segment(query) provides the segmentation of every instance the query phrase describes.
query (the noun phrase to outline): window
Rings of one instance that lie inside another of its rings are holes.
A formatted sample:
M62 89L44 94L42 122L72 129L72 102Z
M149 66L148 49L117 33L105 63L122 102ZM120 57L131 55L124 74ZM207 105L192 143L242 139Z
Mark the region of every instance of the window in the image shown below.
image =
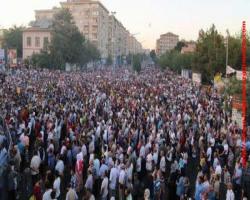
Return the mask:
M84 32L88 32L89 30L89 26L88 25L84 25Z
M35 47L40 47L40 38L39 37L35 37Z
M92 14L94 16L98 16L99 14L99 12L97 11L93 11Z
M93 34L92 35L93 39L96 40L97 38L97 34L95 33Z
M31 37L27 37L27 46L30 47L31 45Z
M48 42L49 43L48 37L44 37L43 42L44 49L45 48L49 47L48 46Z

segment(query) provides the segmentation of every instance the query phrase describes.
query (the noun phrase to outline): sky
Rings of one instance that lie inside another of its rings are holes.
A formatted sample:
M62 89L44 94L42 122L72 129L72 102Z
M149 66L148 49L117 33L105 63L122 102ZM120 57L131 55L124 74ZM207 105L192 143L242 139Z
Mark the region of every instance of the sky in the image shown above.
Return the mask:
M230 34L240 33L242 22L244 19L247 25L246 28L250 30L250 0L100 0L108 10L116 12L116 16L129 31L133 34L137 33L136 37L142 44L144 48L154 49L156 41L160 36L160 35L168 32L172 32L180 36L180 39L191 40L196 40L200 29L207 30L214 23L219 32L224 35L226 34L226 29L229 29ZM0 21L0 28L8 28L15 24L18 25L28 25L29 21L34 20L34 10L41 9L49 9L55 6L60 6L59 2L67 0L1 0Z

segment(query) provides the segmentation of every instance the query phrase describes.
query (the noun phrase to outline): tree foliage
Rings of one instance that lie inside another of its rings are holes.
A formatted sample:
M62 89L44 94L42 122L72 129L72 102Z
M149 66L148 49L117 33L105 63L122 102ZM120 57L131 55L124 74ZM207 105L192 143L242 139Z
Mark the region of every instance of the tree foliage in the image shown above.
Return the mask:
M182 47L186 46L185 42L183 41L179 41L174 49L177 51L181 52Z
M25 27L21 26L17 26L15 25L9 29L4 31L3 40L3 47L7 49L17 49L17 57L22 57L22 34Z
M157 63L157 58L155 50L151 50L150 52L150 56L154 63Z
M191 69L194 58L194 54L192 53L186 54L182 54L178 51L174 50L167 52L160 57L158 63L161 68L164 69L167 67L168 67L173 70L177 72L181 72L181 69L185 68L186 69Z
M107 63L105 63L109 66L111 66L113 64L113 60L111 55L109 54L107 59Z
M138 55L134 55L133 58L133 66L134 72L135 70L138 74L141 70L141 62L142 58L141 55L137 54Z

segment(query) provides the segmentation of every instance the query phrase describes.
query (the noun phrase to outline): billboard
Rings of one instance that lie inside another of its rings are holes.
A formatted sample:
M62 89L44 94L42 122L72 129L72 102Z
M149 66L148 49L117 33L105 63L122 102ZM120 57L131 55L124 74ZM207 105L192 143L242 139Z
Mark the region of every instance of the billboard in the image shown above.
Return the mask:
M17 67L17 50L15 49L9 49L8 52L8 63L10 67Z

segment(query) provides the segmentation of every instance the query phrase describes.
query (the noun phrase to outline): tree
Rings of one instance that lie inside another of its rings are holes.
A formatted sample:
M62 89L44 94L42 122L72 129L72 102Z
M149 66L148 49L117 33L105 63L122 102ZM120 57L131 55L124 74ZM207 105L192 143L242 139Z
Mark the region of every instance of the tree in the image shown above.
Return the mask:
M17 27L19 26L14 25L13 27L9 29L4 31L3 40L3 47L6 49L17 49L17 56L18 58L22 57L22 34L25 27L21 26Z
M67 63L76 64L80 64L82 60L81 55L84 50L84 44L85 40L83 36L78 29L73 20L73 18L69 10L67 9L63 9L54 15L54 16L52 28L52 38L50 48L51 55L54 59L53 60L53 65L59 68L65 69L64 68L65 64Z
M150 52L150 56L151 58L154 62L155 64L157 62L157 58L155 50L151 50Z
M138 74L141 70L141 60L139 55L134 55L133 58L133 68Z
M194 60L193 69L195 71L202 73L203 81L204 82L208 83L213 77L217 72L225 73L225 58L226 54L223 36L219 34L214 25L212 25L209 30L205 32L201 29L197 43L196 50L196 55Z
M177 51L181 52L182 48L182 47L186 46L185 42L183 41L179 41L174 49Z
M113 63L112 57L109 53L107 60L107 63L105 63L109 66L111 66Z

